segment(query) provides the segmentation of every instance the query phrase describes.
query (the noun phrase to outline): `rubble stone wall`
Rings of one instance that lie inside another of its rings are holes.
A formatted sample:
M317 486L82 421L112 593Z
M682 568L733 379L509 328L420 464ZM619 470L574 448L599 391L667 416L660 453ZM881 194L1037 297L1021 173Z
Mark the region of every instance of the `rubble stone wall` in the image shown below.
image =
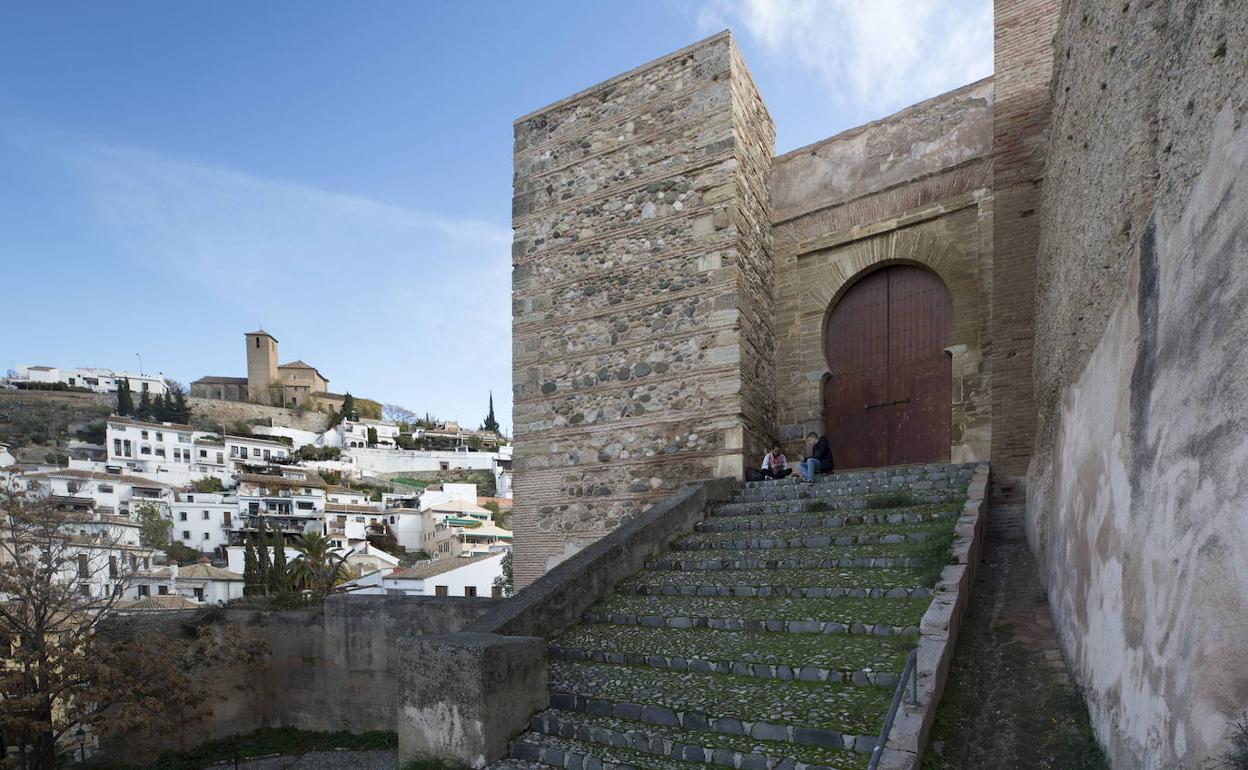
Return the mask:
M729 34L722 33L521 118L515 125L513 348L516 582L522 586L687 480L742 474L743 456L765 443L774 423L767 171L773 154L774 128Z

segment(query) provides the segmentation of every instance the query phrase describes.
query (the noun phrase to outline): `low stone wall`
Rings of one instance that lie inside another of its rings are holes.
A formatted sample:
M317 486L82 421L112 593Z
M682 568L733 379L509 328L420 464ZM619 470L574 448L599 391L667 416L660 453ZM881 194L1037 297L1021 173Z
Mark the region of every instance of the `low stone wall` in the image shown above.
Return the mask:
M955 562L945 567L933 592L933 599L920 624L917 661L918 703L910 703L913 690L908 686L890 733L880 765L881 770L919 770L922 758L949 672L963 615L968 604L976 565L982 550L987 516L987 494L990 466L983 464L976 467L967 491L967 501L957 523L956 536L951 548L951 555Z
M204 430L218 431L223 423L227 430L233 430L232 423L266 420L272 425L320 433L327 429L328 415L314 410L302 411L246 402L237 402L193 397L188 399L192 412L192 424Z
M370 597L345 595L330 597L321 610L271 612L228 608L221 613L220 623L234 625L268 646L262 661L211 669L202 689L211 703L211 712L190 728L167 735L132 733L105 742L101 751L112 759L135 762L147 761L164 750L189 748L206 741L245 733L261 728L291 727L305 730L358 732L393 729L398 701L397 641L414 635L454 633L501 604L501 600L454 597ZM171 634L193 613L172 613L160 619Z
M504 755L510 738L526 727L530 716L548 706L546 638L579 621L589 607L679 536L690 533L710 503L729 498L736 481L725 478L692 483L565 561L497 608L467 626L464 633L433 638L409 638L400 643L398 669L401 673L397 724L400 763L414 759L439 758L480 768Z

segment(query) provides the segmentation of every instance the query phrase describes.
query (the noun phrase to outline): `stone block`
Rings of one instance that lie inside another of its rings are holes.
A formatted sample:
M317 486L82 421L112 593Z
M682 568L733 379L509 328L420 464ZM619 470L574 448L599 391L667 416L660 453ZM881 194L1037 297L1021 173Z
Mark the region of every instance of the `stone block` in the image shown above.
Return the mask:
M399 707L395 723L399 738L398 755L401 763L423 758L441 759L481 768L505 755L511 737L527 726L530 715L547 707L548 699L545 640L535 638L463 633L443 636L416 637L401 643L398 650L397 683Z

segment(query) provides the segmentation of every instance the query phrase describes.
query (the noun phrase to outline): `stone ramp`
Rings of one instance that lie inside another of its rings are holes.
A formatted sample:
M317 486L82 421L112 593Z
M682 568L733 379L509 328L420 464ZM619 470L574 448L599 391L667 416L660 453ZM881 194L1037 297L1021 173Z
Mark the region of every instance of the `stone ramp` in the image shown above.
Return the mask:
M510 758L493 766L501 770L536 770L543 766L577 770L731 768L738 770L865 769L942 569L946 566L973 466L929 465L832 474L809 486L790 480L744 484L732 499L714 507L693 534L681 538L586 612L583 622L548 641L550 708L532 717L530 729L513 740Z

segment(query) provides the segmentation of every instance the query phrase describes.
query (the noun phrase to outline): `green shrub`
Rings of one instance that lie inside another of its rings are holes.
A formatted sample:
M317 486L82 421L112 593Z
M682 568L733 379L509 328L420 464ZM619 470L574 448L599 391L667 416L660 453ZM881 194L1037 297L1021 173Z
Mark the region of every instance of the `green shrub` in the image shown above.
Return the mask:
M162 754L154 763L140 766L109 762L89 762L81 766L86 770L197 770L211 764L232 760L273 755L299 755L311 752L339 749L352 750L392 750L397 748L397 734L389 731L376 731L356 734L343 732L319 732L298 730L291 728L260 729L250 733L207 742L193 749Z
M807 504L805 510L809 512L825 512L830 510L829 504L823 500L815 500Z

